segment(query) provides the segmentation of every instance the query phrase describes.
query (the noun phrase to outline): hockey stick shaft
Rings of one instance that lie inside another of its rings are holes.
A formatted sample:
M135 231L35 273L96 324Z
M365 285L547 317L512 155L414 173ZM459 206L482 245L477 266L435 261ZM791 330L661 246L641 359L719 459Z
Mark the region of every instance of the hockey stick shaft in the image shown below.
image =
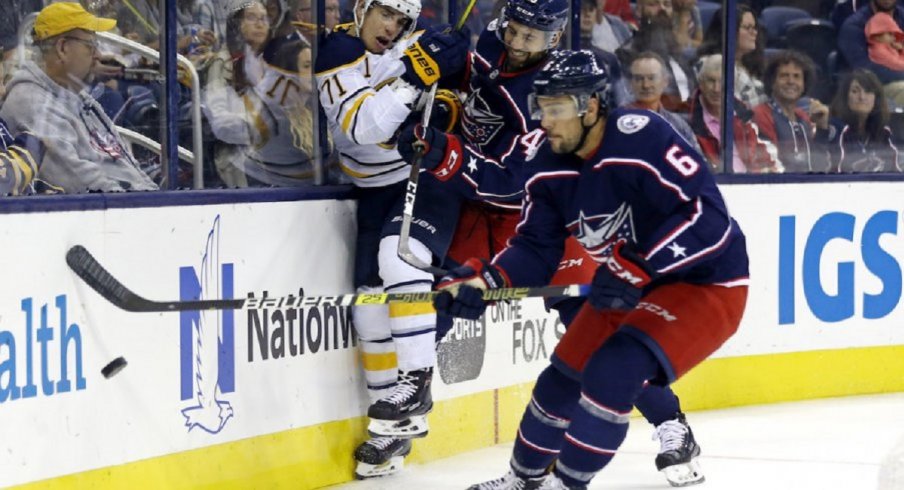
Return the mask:
M454 27L456 30L460 30L463 27L476 3L476 0L469 0L469 1L465 9L460 16Z
M124 310L134 312L152 312L285 308L296 308L326 305L337 306L370 305L380 305L393 302L410 303L432 302L439 292L359 294L349 294L325 296L300 296L292 295L277 297L250 297L241 299L185 300L161 301L149 300L136 294L127 288L99 263L87 249L77 244L66 253L67 264L82 280L103 297L116 306ZM568 285L533 288L505 288L485 290L482 298L488 301L512 300L533 297L576 297L585 296L589 290L589 285Z
M410 230L413 219L414 206L419 178L420 166L425 150L424 145L417 145L414 162L412 162L404 201L400 234L397 254L403 261L416 268L437 276L445 275L447 271L422 260L412 252L409 245L410 237ZM437 83L433 84L430 88L426 98L421 124L424 129L428 127L433 105L438 87ZM470 0L453 28L459 30L463 27L477 0Z

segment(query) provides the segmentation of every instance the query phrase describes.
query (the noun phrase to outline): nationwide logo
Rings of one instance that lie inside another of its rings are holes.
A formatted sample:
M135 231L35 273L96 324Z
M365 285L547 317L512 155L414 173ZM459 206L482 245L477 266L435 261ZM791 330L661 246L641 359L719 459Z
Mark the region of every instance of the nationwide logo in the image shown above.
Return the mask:
M180 311L180 376L181 398L187 405L182 411L188 431L199 429L212 434L218 434L235 415L231 394L236 391L236 310ZM298 296L268 297L268 291L246 293L246 306L253 303L255 307L246 309L247 365L290 357L318 355L333 350L353 350L357 346L349 307L323 303L327 296L305 296L304 289L298 288ZM222 262L220 255L220 236L221 218L217 215L208 234L200 265L179 267L180 300L235 299L234 264Z
M182 411L189 432L197 428L212 434L219 433L235 414L227 395L235 391L235 327L234 310L180 311L180 376L181 400L190 402ZM190 266L180 267L180 300L229 299L234 298L233 263L222 264L219 255L220 218L218 214L208 234L199 270Z
M289 302L283 305L274 304L269 308L251 309L247 311L247 324L248 340L247 363L254 363L291 357L315 355L326 351L354 349L357 344L349 307L326 304L317 304L314 297L301 301ZM267 305L268 292L264 291L259 299ZM299 297L304 297L304 289L298 291ZM256 297L249 293L249 300Z

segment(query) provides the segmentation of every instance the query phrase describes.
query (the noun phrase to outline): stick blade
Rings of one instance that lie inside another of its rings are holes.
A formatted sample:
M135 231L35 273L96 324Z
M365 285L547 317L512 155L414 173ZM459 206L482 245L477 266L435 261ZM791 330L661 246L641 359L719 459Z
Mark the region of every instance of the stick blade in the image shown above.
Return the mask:
M245 299L178 300L163 302L149 300L136 294L127 288L103 267L86 248L80 245L75 245L67 251L66 260L71 270L100 295L116 306L126 311L133 312L162 312L237 309L243 308Z
M72 271L94 290L106 299L118 307L127 311L143 311L136 305L143 301L126 288L103 267L86 248L80 245L76 245L67 250L66 261Z

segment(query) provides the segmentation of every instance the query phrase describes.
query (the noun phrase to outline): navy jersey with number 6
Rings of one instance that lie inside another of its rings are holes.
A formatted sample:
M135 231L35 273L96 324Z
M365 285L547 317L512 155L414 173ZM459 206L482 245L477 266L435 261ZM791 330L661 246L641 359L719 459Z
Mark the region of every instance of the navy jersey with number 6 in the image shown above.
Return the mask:
M661 276L648 287L676 281L729 286L744 285L748 282L748 261L744 235L728 210L704 159L659 115L647 111L618 109L609 114L603 141L586 161L572 155L556 155L557 169L537 173L527 181L524 208L516 235L494 261L504 272L513 286L541 286L547 284L558 266L566 237L573 234L596 262L601 263L610 255L612 245L621 238L634 241L647 261Z

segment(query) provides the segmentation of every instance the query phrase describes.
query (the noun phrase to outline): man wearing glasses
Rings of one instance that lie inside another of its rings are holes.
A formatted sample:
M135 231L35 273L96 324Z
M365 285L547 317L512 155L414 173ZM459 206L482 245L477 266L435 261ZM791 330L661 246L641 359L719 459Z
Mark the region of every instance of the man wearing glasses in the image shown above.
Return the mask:
M695 136L687 122L680 116L662 106L662 96L669 83L670 74L666 68L664 59L656 53L651 51L645 51L640 53L634 58L629 67L629 77L631 90L634 96L634 101L628 104L629 108L646 109L657 113L669 122L697 151L702 153Z
M48 148L38 178L66 193L100 191L154 190L158 187L139 167L133 155L116 131L114 125L96 100L88 92L99 57L95 32L114 29L116 20L96 17L83 9L78 3L61 2L49 5L40 12L35 21L33 37L39 53L36 60L23 63L8 85L7 97L0 114L16 130L26 129L42 140Z

